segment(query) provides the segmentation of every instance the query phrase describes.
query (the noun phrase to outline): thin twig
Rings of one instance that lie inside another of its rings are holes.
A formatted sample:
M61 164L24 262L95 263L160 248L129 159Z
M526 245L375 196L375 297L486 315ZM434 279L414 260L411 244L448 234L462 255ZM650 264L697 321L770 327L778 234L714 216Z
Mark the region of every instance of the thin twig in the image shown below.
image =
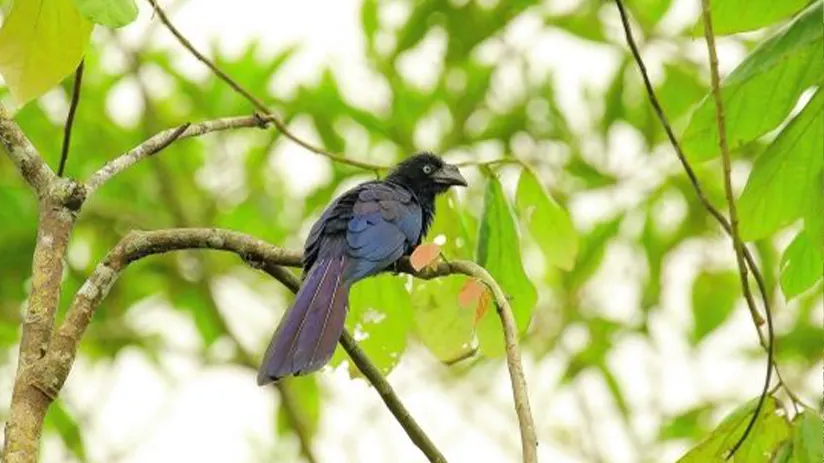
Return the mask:
M723 100L721 93L718 61L712 27L711 8L711 0L702 0L702 17L709 58L711 79L711 91L714 101L719 141L724 173L724 183L730 216L731 234L743 291L749 305L754 306L753 297L750 290L747 273L747 267L743 254L743 246L740 236L738 224L738 218L731 178L731 158L727 142L726 125ZM753 428L768 394L771 379L773 356L773 343L771 339L768 346L767 370L764 383L763 390L749 422L742 435L728 453L726 459L730 459L745 441ZM768 330L772 333L772 320L767 311Z
M633 37L626 12L621 0L615 0L620 14L627 41L641 73L650 101L654 108L657 116L663 126L680 162L686 173L701 203L717 221L728 236L732 236L732 230L730 224L720 211L711 203L705 194L672 129L660 105L648 76L645 66ZM764 324L764 319L758 312L753 300L747 299L747 305L759 338L760 345L767 351L769 356L773 349L774 337L771 306L765 281L757 265L753 256L747 247L743 245L742 250L746 261L759 289L766 317L768 331L766 339L759 327ZM772 364L778 379L791 398L795 396L781 377L777 364L773 360Z
M74 80L71 101L64 129L64 134L57 176L62 177L68 157L71 137L76 111L79 104L84 67L84 60L81 61L76 70Z
M333 153L305 141L293 134L282 120L273 114L267 106L259 99L219 68L210 60L196 49L192 43L174 26L164 11L155 0L147 0L152 6L159 19L179 42L185 48L197 59L205 65L216 75L235 91L249 101L256 109L262 113L267 121L272 122L281 133L295 143L314 153L328 158L333 161L377 172L388 169L384 166L350 159L341 154Z
M186 123L175 128L165 130L158 133L134 148L112 160L107 163L90 177L86 184L88 196L113 177L140 161L153 155L164 149L174 141L207 134L213 132L239 128L245 128L254 127L265 128L268 123L256 115L250 116L230 117L201 122L192 124Z

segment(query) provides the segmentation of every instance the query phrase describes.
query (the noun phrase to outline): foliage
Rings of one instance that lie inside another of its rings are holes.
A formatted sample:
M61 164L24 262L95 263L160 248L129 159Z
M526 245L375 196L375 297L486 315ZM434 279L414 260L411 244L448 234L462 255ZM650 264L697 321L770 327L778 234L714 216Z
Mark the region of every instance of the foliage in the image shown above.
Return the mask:
M302 50L290 47L268 56L254 43L235 56L213 50L218 66L293 122L301 122L321 147L369 162L389 164L417 148L429 148L456 159L464 155L473 178L467 194L440 197L423 266L435 258L477 260L500 282L512 304L527 354L538 363L561 351L562 373L558 383L532 388L534 395L578 388L584 372L604 385L628 434L637 435L637 417L655 415L659 428L638 459L657 462L659 448L674 439L691 446L680 461L717 461L742 432L755 402L746 402L713 429L709 414L723 405L705 397L673 416L661 409L640 411L611 359L620 340L638 337L655 346L655 321L665 313L672 259L691 246L714 250L720 235L678 168L633 173L616 165L627 148L614 144L615 133L630 131L641 143L640 165L674 158L651 110L626 46L604 30L613 5L586 1L567 11L547 13L532 1L468 2L404 2L409 14L398 22L386 21L383 2L364 0L361 11L367 65L387 91L384 109L368 109L349 98L334 65L318 70L318 78L290 92L274 92L271 84ZM771 297L779 284L783 296L777 346L779 364L795 372L794 387L819 363L822 331L811 314L820 306L824 255L824 122L822 1L713 1L716 32L746 47L751 43L738 32L764 30L763 38L722 82L730 142L738 164L750 168L739 201L742 234L762 265ZM55 111L42 95L69 96L68 77L85 56L87 68L67 173L83 179L108 160L161 129L192 121L252 113L248 103L214 76L203 79L189 76L169 49L130 51L117 40L90 40L94 24L117 29L135 20L137 9L133 1L33 0L14 2L0 29L0 70L8 92L21 107L15 118L52 166L56 165L65 108ZM283 149L291 144L275 131L246 130L180 141L106 185L82 213L69 254L63 295L73 294L110 248L129 230L182 226L217 226L243 231L285 246L298 247L309 225L344 185L372 174L319 158L327 177L299 192L285 157L311 155ZM485 310L485 296L464 276L410 282L403 276L384 275L358 283L353 289L347 325L382 372L391 373L411 345L420 344L435 358L446 363L471 355L478 360L466 369L502 362L503 340L496 310ZM188 253L140 261L112 290L82 343L82 356L94 364L109 364L127 347L158 359L169 341L140 333L130 321L145 301L165 302L198 332L202 357L222 341L236 342L215 289L221 279L234 278L255 289L288 293L229 255ZM669 117L678 121L685 150L712 202L722 204L715 112L702 67L682 51L699 30L692 23L679 30L663 30L662 21L672 6L669 0L626 1L641 29L680 50L665 57L655 88ZM521 17L539 17L544 29L596 46L610 46L622 53L602 92L593 90L584 101L593 120L587 125L574 123L554 71L526 73L530 57L521 49L486 58L483 50L505 37ZM0 280L0 359L18 343L21 304L28 292L37 205L12 168L0 168L0 238L5 245ZM694 354L743 307L740 286L732 261L701 251L689 298L693 325L680 330ZM776 461L821 461L821 416L810 410L788 417L782 404L772 397L736 461L755 461L767 454ZM595 295L617 249L629 249L632 266L644 275L625 283L640 295L630 318L612 314ZM48 425L77 459L86 458L82 429L61 402L51 408ZM444 44L432 82L421 84L405 74L402 63L432 38ZM324 415L322 383L302 377L291 384L313 433ZM124 120L109 102L125 89L140 93L134 120ZM517 93L503 104L500 100L504 72L525 72ZM606 214L590 217L577 205L604 197ZM145 69L161 75L169 90L160 92L143 80ZM583 332L589 342L563 352L561 339ZM130 66L112 66L105 57L114 50L125 55ZM644 182L630 204L615 199ZM288 418L279 410L276 429L289 433ZM346 359L339 348L333 366Z

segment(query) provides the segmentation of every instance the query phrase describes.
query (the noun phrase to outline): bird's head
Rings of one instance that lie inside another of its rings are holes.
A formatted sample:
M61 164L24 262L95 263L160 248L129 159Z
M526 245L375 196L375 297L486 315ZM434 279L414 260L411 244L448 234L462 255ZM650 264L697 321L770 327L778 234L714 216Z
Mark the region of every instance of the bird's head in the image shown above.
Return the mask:
M433 196L444 192L453 186L468 186L466 181L456 166L446 163L436 155L424 152L412 156L399 163L390 173L386 180L405 185L417 193L431 193Z

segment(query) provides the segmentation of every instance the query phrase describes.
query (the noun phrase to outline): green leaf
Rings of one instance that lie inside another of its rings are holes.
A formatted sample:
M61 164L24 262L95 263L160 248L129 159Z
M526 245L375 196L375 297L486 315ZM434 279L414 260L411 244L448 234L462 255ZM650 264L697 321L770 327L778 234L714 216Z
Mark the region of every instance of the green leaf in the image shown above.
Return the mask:
M739 201L740 221L740 231L742 239L749 241L766 237L802 216L811 197L815 194L814 187L824 165L824 117L824 91L819 90L798 116L794 118L766 150L756 160L746 186Z
M358 341L359 345L384 375L388 374L397 364L406 347L408 334L412 326L412 308L409 294L404 285L405 278L389 274L383 274L359 281L351 288L349 300L349 312L346 319L346 325ZM358 374L355 366L350 366L350 372L354 377ZM336 351L341 351L344 357L343 349L339 346Z
M485 194L484 209L481 221L477 253L478 261L495 279L509 298L519 330L523 331L528 326L532 311L537 300L537 292L525 273L521 260L519 238L511 210L498 179L490 175ZM490 310L479 320L476 330L479 339L481 352L488 356L495 356L504 354L504 341L502 329L496 311Z
M55 86L75 70L82 58L90 37L93 25L82 16L71 0L23 0L14 2L13 6L0 31L0 71L12 95L21 106Z
M824 212L824 179L824 169L822 169L817 177L812 182L810 189L810 195L807 199L807 205L804 214L804 230L813 246L821 252L824 252Z
M137 18L138 10L134 0L73 0L78 9L84 17L93 22L99 24L112 28L118 28L126 25L132 22Z
M453 192L448 192L436 198L436 214L427 236L429 242L443 234L445 241L441 246L442 252L448 259L472 259L473 242L464 223L464 218L458 208L458 201Z
M771 25L787 17L800 10L807 4L809 0L721 0L711 2L711 13L713 21L712 27L714 35L723 35L754 30ZM700 20L695 29L699 35L704 33Z
M692 335L692 343L697 343L723 323L733 311L735 302L740 294L740 281L737 273L729 271L722 272L702 272L694 280L692 290L692 301L694 324Z
M732 459L726 461L737 463L769 461L769 457L775 454L782 443L790 434L790 429L785 417L777 413L780 409L776 400L768 396L748 437L737 451ZM731 414L700 443L681 458L677 463L699 463L722 462L743 433L757 404L758 397L739 407Z
M632 12L636 19L646 28L650 28L656 24L668 10L671 4L671 0L630 0L626 2L627 6Z
M722 83L722 95L725 107L729 148L735 150L765 134L779 125L787 116L804 90L822 81L824 74L824 65L821 59L823 33L821 3L809 7L793 21L760 44ZM707 160L718 155L718 138L713 97L706 95L693 113L690 122L682 137L682 146L688 158L693 161Z
M810 288L821 278L824 267L824 256L819 248L812 245L804 232L799 232L795 238L785 250L781 262L781 276L780 280L783 293L788 300Z
M691 106L700 100L706 92L706 85L701 84L696 68L682 63L668 64L664 64L665 78L658 91L658 95L665 113L671 120L676 120L687 112Z
M449 361L457 358L472 348L474 340L473 314L471 310L461 307L458 302L458 294L468 278L456 275L427 281L415 281L412 298L414 326L417 336L424 345L441 361Z
M824 461L824 421L822 421L822 416L813 410L806 410L794 419L793 454L795 458L791 461L795 463L819 463Z
M708 406L704 405L693 408L685 412L679 414L663 424L659 430L658 437L659 440L679 439L695 437L698 433L702 432L702 424L708 414Z
M524 167L521 174L516 193L516 203L519 215L527 222L530 233L540 246L548 262L565 270L572 270L578 250L578 235L567 212L552 199L539 182L532 171Z
M67 450L80 461L86 461L86 456L85 447L82 434L79 426L75 419L66 409L61 400L56 400L49 408L44 424L45 428L55 431L60 437Z

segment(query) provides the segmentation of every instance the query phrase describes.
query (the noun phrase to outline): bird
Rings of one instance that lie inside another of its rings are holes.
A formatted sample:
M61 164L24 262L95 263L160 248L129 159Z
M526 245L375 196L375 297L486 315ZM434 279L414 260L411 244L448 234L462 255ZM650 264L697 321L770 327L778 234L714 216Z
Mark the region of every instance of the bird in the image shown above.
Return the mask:
M258 386L263 386L289 376L300 376L319 370L331 359L344 327L350 288L358 281L385 271L394 270L401 257L409 256L422 241L434 219L436 196L455 186L468 186L458 167L429 152L420 152L407 158L394 167L385 178L362 183L344 192L327 207L311 228L304 244L302 281L293 302L280 321L265 353L257 377Z

